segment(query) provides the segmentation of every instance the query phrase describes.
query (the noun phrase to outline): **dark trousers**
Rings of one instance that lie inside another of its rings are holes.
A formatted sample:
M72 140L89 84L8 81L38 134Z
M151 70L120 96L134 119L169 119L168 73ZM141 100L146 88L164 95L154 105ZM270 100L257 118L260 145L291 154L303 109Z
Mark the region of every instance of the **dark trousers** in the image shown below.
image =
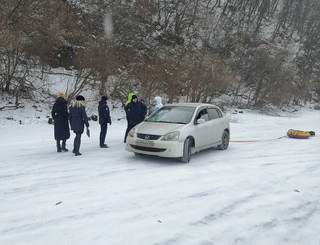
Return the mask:
M80 146L81 142L81 133L76 133L76 136L74 140L74 146L73 153L79 153Z
M105 142L105 140L107 132L107 124L100 124L101 129L100 134L100 146L104 146Z
M137 125L137 124L128 123L128 124L125 134L124 143L126 143L126 139L129 132L133 127Z
M57 150L66 149L66 140L56 140L57 146ZM62 141L62 145L61 147L60 141Z

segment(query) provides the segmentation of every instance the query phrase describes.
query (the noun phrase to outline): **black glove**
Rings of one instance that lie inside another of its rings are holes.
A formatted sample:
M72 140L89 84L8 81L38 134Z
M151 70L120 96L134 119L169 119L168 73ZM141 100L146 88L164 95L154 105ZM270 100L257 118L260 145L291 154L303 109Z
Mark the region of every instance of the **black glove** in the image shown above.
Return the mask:
M113 123L110 121L109 124L110 125Z
M86 133L89 138L90 138L90 132L89 128L87 128Z

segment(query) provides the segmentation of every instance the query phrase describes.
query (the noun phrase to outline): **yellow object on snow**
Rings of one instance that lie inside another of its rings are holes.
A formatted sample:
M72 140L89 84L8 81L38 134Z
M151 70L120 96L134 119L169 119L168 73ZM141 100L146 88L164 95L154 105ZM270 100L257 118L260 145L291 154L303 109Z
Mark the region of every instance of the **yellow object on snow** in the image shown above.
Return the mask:
M312 136L310 132L297 130L291 129L287 131L287 136L291 138L306 139L310 137L311 136Z

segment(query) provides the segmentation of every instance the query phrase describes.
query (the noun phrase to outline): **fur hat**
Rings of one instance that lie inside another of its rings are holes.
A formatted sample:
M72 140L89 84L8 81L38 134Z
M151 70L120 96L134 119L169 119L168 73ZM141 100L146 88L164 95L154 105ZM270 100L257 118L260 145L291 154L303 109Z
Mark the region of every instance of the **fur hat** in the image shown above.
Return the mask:
M76 95L76 100L79 101L85 101L85 99L82 95L78 95L77 97Z
M58 93L58 97L60 97L64 99L66 99L66 95L64 93L60 92Z

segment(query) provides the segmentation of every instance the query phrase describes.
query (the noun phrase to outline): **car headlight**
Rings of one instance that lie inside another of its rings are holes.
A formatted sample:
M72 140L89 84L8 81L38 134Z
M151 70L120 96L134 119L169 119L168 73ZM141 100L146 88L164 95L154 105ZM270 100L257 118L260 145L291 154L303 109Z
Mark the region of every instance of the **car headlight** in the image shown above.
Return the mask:
M134 137L135 133L135 128L133 128L129 131L128 135L131 137Z
M166 141L177 141L179 140L180 132L178 131L174 131L176 132L172 132L165 135L161 138L161 140Z

